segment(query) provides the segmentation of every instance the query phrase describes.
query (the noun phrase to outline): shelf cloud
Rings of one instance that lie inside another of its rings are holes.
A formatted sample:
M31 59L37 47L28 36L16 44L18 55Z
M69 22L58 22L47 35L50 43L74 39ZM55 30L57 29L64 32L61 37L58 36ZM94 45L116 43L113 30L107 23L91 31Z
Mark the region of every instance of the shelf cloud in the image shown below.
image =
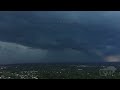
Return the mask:
M0 62L8 63L8 62L12 63L27 62L93 62L91 61L96 62L96 61L100 62L107 61L103 59L108 56L120 54L120 42L119 44L120 36L120 24L119 26L120 20L120 12L118 11L0 11L0 46L4 46L2 45L5 44L4 48L6 48L4 51L3 47L1 47L0 56ZM13 52L14 53L9 53L9 52ZM17 49L15 48L18 47Z

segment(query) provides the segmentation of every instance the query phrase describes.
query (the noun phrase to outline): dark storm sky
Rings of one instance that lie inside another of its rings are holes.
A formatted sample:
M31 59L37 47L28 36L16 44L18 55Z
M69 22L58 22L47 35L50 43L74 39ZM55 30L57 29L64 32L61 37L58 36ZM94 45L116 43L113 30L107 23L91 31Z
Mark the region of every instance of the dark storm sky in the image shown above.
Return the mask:
M120 61L120 12L118 11L8 11L1 11L0 14L0 63L15 63L48 62L101 62L105 61L112 62L116 62Z

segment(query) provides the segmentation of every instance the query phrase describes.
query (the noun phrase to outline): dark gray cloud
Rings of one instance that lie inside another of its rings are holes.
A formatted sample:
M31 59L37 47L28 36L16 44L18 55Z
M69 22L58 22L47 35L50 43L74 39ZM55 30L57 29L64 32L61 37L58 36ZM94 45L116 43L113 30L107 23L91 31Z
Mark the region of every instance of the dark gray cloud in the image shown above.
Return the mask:
M119 32L120 34L120 24L119 26L120 20L120 12L111 11L4 11L6 12L2 11L0 13L0 41L8 42L11 43L15 43L27 46L27 47L31 47L31 49L40 49L47 50L47 54L45 58L44 57L44 61L48 62L51 61L57 62L62 61L83 61L87 62L96 61L103 61L102 59L107 55L119 54L120 45L119 41L120 37ZM115 48L109 48L106 46L111 46ZM37 59L41 59L40 58L36 56ZM101 53L100 55L97 53Z
M38 62L40 59L40 62L43 62L43 60L46 56L48 51L47 50L37 49L32 49L29 47L21 45L15 43L11 43L3 42L0 41L0 64L5 64L20 63L24 63L31 62L29 63L34 62Z

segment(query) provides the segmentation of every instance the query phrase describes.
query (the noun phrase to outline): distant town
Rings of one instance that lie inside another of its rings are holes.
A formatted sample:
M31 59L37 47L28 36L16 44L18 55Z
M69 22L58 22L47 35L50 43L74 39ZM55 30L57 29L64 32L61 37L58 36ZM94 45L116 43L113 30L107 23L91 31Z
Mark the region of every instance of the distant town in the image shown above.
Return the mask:
M55 64L19 64L5 65L1 65L0 68L0 79L120 79L120 63L104 63L100 64L94 63L95 64L90 63L84 64L57 64L53 63Z

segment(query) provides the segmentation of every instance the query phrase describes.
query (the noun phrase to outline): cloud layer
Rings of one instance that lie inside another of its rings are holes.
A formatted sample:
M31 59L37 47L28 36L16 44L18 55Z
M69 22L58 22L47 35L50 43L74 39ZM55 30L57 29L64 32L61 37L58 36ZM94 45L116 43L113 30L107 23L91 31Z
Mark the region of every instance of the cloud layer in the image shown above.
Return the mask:
M47 50L37 49L32 49L29 47L28 47L21 45L13 43L1 42L0 40L0 62L1 64L5 64L20 63L25 63L30 62L28 63L35 62L39 62L39 61L43 62L44 57L45 58L47 54Z
M36 49L29 47L21 45L15 43L11 43L5 42L0 41L0 63L3 64L21 63L42 63L40 62L44 63L47 62L45 63L58 62L56 63L61 62L78 62L80 60L82 62L83 62L89 58L93 58L93 59L95 58L93 54L93 56L89 56L89 53L87 56L87 54L76 50L68 49L54 51L52 50ZM90 60L93 61L97 61L95 60Z
M116 11L1 11L0 14L0 41L3 41L7 43L16 43L17 45L22 45L26 47L32 47L30 48L24 49L20 47L21 48L15 52L19 54L13 56L17 56L18 60L14 58L13 62L20 62L18 61L25 62L23 61L30 62L34 61L34 59L41 62L41 57L44 62L81 62L104 61L104 58L111 55L115 55L120 53L120 42L119 44L120 36L120 24L119 26L120 20L120 12ZM1 51L0 58L6 62L8 56L6 53L9 51L7 50L3 51ZM12 48L7 46L5 47L9 49L14 51L14 50L16 46L12 44L14 48ZM41 55L42 53L40 52L44 52L45 50L45 55ZM7 52L3 55L2 52ZM30 54L26 53L30 52ZM31 58L33 59L29 59L29 57ZM2 42L1 45L3 44ZM3 59L5 58L6 60Z

